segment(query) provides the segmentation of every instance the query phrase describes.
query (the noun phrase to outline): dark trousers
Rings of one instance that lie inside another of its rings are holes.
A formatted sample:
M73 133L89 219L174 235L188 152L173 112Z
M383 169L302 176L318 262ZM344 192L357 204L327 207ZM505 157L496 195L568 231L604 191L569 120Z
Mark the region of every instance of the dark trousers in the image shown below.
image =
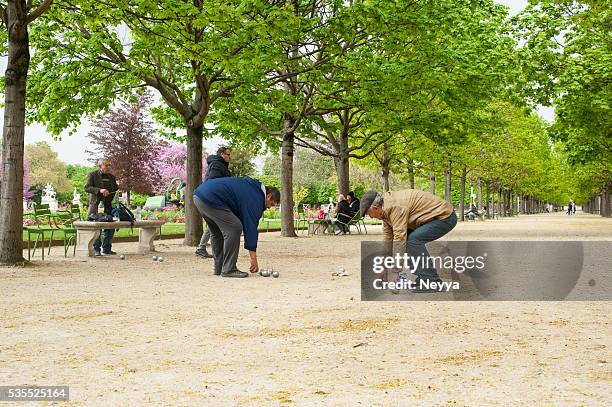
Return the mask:
M112 248L112 239L115 233L115 229L104 229L101 233L103 236L102 242L99 236L94 242L93 245L94 251L99 252L101 248L104 253L109 253Z
M408 238L406 244L406 251L410 256L421 257L425 260L429 257L429 253L426 247L426 243L436 240L448 233L457 225L457 217L454 212L448 217L441 220L434 219L422 225L414 230L408 230ZM414 273L421 279L426 280L428 279L436 280L440 279L434 266L429 267L421 262Z
M211 237L211 233L209 228L207 224L203 234L199 245L197 250L200 251L206 251L206 246Z
M228 210L215 208L208 205L201 200L197 196L193 196L194 203L200 214L206 222L211 234L211 247L214 260L214 270L215 274L227 273L237 270L236 264L239 252L240 244L240 237L242 233L242 225L238 217Z

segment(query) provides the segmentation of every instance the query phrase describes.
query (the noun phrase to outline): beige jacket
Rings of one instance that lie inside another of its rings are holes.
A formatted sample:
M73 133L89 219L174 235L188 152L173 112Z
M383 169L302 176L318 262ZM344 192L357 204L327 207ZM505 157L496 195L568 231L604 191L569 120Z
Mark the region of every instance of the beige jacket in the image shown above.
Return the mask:
M430 193L418 190L410 189L405 190L388 192L383 195L383 210L382 215L384 240L406 241L407 237L407 233L409 229L413 230L425 223L435 219L444 219L451 215L453 211L453 206L449 203L441 199Z

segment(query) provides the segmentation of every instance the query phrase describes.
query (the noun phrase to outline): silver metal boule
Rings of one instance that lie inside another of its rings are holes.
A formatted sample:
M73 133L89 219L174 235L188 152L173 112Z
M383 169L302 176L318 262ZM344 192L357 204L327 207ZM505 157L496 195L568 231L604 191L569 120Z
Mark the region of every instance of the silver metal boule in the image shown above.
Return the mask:
M122 260L126 259L125 258L125 255L121 255L118 257Z
M160 262L163 262L164 260L164 258L162 257L158 257L158 259L156 259Z
M278 278L280 274L279 273L278 271L273 271L272 273L272 277L277 278Z
M157 256L153 256L152 259L153 261L157 261L158 257Z

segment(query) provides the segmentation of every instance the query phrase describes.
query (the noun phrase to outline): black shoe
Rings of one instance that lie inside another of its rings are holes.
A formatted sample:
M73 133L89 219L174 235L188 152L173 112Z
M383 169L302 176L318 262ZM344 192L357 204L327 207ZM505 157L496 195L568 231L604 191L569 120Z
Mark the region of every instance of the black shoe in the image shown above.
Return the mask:
M213 275L214 274L216 276L220 276L222 274L221 271L214 271Z
M212 258L214 257L205 250L196 250L195 255L202 258L206 259L207 258Z
M233 270L233 271L222 273L221 274L222 277L235 278L244 278L248 277L248 273L237 270Z
M96 257L100 257L102 255L100 251L94 251L94 256Z
M428 293L439 292L438 288L432 288L430 283L442 283L442 280L438 278L436 279L421 279L417 277L414 282L413 289L409 291L416 293Z
M111 250L107 252L103 252L103 255L116 255L117 253Z

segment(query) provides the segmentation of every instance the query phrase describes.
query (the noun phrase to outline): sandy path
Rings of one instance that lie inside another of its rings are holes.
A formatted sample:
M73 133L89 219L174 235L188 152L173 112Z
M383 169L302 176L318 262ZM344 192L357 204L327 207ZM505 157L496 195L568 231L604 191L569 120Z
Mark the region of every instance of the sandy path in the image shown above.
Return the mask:
M193 258L192 251L174 240L157 244L167 261L155 264L149 257L135 255L136 243L116 244L115 250L128 254L125 262L115 258L83 260L60 257L61 248L56 248L49 261L24 269L0 268L0 384L70 385L72 405L312 405L611 405L611 302L361 302L359 287L359 243L365 236L323 237L288 239L273 233L260 235L260 265L281 271L281 279L253 277L240 281L211 276L211 261ZM460 224L447 238L452 239L489 239L612 240L612 220L582 214L573 217L550 215ZM351 276L339 278L330 276L340 264L346 266ZM380 228L370 228L368 238L380 239ZM243 251L238 265L246 270L249 258Z

